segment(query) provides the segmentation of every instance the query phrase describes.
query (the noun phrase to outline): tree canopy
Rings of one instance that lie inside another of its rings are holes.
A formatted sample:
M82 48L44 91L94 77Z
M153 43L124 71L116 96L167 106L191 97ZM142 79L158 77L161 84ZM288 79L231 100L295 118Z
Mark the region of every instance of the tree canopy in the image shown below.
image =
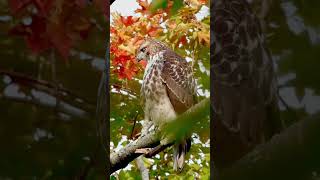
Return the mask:
M0 179L69 179L82 178L103 179L105 175L105 161L106 157L99 144L96 127L95 117L98 86L102 72L105 68L106 37L108 14L107 1L99 0L92 2L85 0L68 1L60 0L0 0L0 60L0 121L1 125L0 136L2 144L1 148Z

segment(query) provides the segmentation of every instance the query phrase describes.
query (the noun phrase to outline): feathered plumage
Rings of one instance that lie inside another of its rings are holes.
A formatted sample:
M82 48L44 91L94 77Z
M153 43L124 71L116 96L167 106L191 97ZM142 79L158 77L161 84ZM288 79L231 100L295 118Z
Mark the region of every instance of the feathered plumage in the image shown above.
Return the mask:
M280 121L274 117L278 112L277 100L276 81L272 58L266 46L265 39L261 30L259 20L254 14L246 0L216 0L212 2L211 12L213 12L212 17L212 29L211 27L213 52L211 55L211 67L212 83L211 101L213 104L214 121L213 133L215 146L213 151L215 164L218 166L227 166L244 155L256 145L261 143L268 139L275 133L279 131L280 125Z
M192 70L186 60L181 57L163 43L152 39L147 39L142 44L138 50L137 55L137 60L147 60L147 66L145 70L141 92L141 97L143 98L144 106L145 119L153 122L157 125L161 126L167 122L174 119L179 114L184 112L188 109L195 103L194 99L195 95L195 82L193 77ZM191 138L187 138L175 143L174 149L174 170L182 170L185 158L185 154L189 151L191 143Z

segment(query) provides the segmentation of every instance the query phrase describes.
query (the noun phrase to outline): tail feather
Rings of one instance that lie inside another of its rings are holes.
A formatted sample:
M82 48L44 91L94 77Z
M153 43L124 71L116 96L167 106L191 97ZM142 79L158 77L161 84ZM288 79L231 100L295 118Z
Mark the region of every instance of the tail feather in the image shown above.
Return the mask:
M191 139L189 138L187 139L186 139L181 142L174 145L174 163L173 167L175 171L182 171L183 167L184 167L184 163L186 154L190 149L191 145Z

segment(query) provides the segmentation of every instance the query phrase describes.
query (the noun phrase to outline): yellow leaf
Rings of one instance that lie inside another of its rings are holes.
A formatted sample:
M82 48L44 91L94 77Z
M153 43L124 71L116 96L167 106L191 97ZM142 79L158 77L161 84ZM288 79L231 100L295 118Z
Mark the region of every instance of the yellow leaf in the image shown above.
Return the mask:
M126 46L122 44L119 46L119 48L128 52L129 52L129 53L134 55L135 53L135 49L131 46L130 45Z
M210 37L209 33L207 33L200 31L199 33L198 31L198 36L199 44L205 45L209 45L210 43Z

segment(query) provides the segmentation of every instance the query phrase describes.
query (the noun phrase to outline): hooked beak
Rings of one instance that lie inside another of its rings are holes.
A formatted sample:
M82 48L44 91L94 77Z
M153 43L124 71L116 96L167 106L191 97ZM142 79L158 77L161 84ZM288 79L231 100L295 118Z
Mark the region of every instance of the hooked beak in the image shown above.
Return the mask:
M139 53L136 57L136 60L139 62L144 59L142 55L140 54Z

